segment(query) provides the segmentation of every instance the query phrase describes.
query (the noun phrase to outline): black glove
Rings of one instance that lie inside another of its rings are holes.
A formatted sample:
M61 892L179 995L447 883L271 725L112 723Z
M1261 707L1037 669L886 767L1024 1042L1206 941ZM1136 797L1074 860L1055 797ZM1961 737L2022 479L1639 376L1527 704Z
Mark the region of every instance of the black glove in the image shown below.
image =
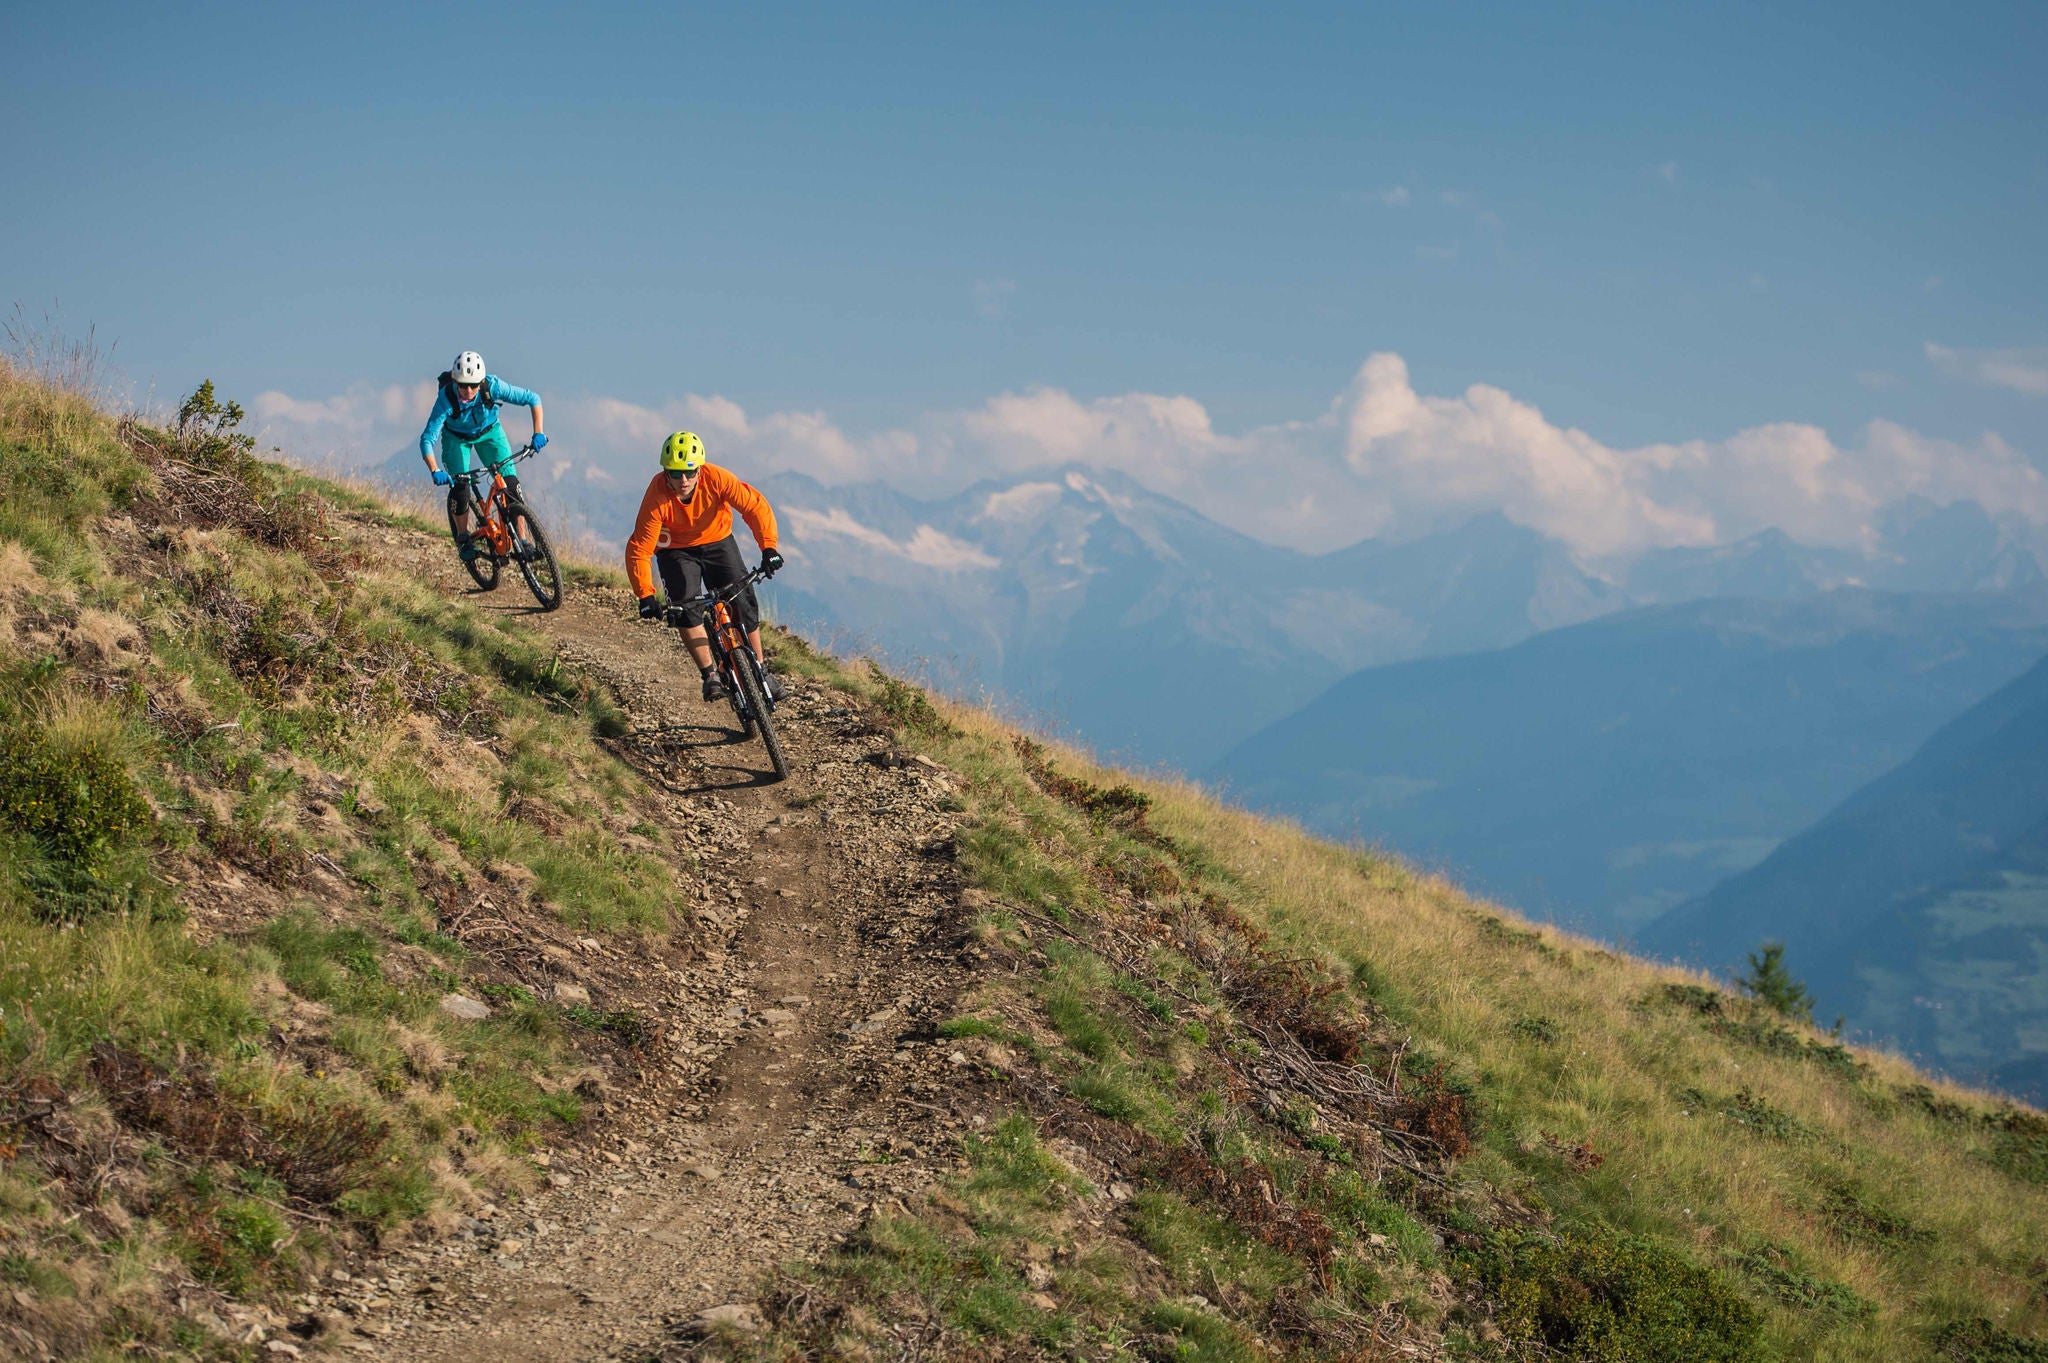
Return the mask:
M760 568L764 576L772 578L784 565L785 561L783 557L777 550L770 548L763 551Z
M687 629L690 623L687 610L680 606L672 605L667 608L664 618L665 626L676 629Z
M640 619L658 619L661 613L657 597L651 595L638 599L638 611Z

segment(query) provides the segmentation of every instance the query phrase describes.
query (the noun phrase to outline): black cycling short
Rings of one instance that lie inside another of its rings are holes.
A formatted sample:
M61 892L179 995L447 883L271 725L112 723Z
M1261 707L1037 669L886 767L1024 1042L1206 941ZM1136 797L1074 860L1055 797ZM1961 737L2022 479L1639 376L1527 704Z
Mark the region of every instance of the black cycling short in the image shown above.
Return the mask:
M707 584L713 589L725 588L742 580L749 574L734 536L729 535L721 540L700 545L659 550L654 557L669 602L676 603L702 594ZM761 614L751 585L730 602L734 618L749 632L758 628ZM685 608L686 624L696 627L704 622L702 608Z
M466 477L455 477L450 484L448 495L448 508L451 515L458 516L466 515L470 510L472 501L470 480ZM517 498L519 485L518 477L508 472L503 475L509 496Z

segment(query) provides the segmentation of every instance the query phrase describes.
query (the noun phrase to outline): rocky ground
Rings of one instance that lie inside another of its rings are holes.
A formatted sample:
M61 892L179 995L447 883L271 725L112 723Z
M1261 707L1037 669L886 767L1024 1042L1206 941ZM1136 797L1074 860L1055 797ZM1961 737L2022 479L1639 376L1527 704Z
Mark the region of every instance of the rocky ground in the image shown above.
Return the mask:
M583 588L554 613L530 615L563 652L614 686L632 721L621 747L668 790L669 816L703 869L696 902L677 907L696 924L689 948L647 957L634 1002L657 1004L662 1036L635 1072L616 1074L588 1115L589 1144L542 1153L548 1187L516 1205L480 1207L440 1241L423 1240L335 1272L297 1304L323 1327L309 1345L391 1359L569 1360L651 1355L717 1318L744 1317L762 1271L841 1241L866 1212L917 1199L954 1157L955 1133L983 1124L970 1087L952 1082L967 1060L934 1034L972 966L949 843L957 822L948 774L891 748L886 733L835 689L797 677L777 715L795 774L772 784L760 743L741 739L729 707L699 701L695 673L672 632L635 622L625 592ZM385 534L452 592L466 589L443 539ZM526 613L532 605L515 577L477 600L484 608Z

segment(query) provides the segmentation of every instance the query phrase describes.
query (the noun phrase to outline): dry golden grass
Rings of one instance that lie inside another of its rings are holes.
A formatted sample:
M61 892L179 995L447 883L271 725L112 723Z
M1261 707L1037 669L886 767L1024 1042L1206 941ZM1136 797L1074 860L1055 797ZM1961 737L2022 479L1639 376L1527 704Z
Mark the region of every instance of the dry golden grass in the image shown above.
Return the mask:
M1920 1357L1931 1325L1974 1314L2021 1335L2047 1334L2048 1189L2016 1178L1985 1158L1996 1135L1980 1123L1945 1121L1899 1096L1918 1084L1978 1115L2012 1109L2008 1100L1931 1078L1897 1055L1849 1047L1865 1068L1860 1079L1808 1057L1777 1054L1709 1029L1697 1012L1664 1001L1667 985L1715 986L1699 973L1636 959L1469 897L1443 878L1419 873L1391 858L1320 841L1295 826L1230 809L1190 782L1133 777L1063 749L1060 768L1101 784L1129 783L1152 797L1151 826L1209 855L1263 907L1269 926L1294 949L1368 985L1372 998L1475 1089L1488 1131L1461 1173L1517 1200L1540 1200L1565 1218L1585 1218L1682 1245L1699 1259L1726 1263L1766 1243L1789 1247L1814 1277L1844 1284L1879 1307L1872 1320L1845 1323L1787 1310L1775 1315L1772 1333L1794 1355L1825 1359ZM1785 1135L1759 1130L1700 1105L1741 1094L1797 1124ZM1905 1227L1890 1236L1849 1229L1827 1200L1844 1189ZM946 718L973 735L1006 747L1010 728L984 711L946 706ZM1595 1170L1545 1172L1543 1150L1586 1142L1604 1158ZM1823 1048L1833 1039L1804 1024L1788 1024L1795 1037ZM1545 1045L1527 1035L1538 1019L1555 1039Z

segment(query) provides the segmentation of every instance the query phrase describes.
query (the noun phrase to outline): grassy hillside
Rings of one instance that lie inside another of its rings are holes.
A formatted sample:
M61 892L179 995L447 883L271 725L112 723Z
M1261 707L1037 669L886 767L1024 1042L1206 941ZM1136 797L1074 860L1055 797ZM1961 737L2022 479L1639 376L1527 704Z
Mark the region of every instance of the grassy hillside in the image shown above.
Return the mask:
M955 1353L1194 1358L1458 1356L1605 1359L2048 1359L2048 1125L2039 1114L1925 1080L1898 1059L1846 1048L1707 984L1496 913L1443 882L1224 808L1191 787L1138 781L1044 749L975 713L912 705L905 736L970 777L975 828L960 853L986 894L980 939L996 968L978 1004L946 1027L1015 1117L970 1143L957 1193L916 1217L877 1223L839 1257L783 1279L767 1296L779 1330L734 1350L754 1357L886 1357L910 1338Z
M0 367L0 1355L102 1356L248 1353L224 1342L268 1318L242 1308L303 1282L333 1255L535 1185L540 1173L521 1153L589 1115L634 1020L542 1002L485 934L450 925L492 920L559 948L619 934L643 957L659 957L684 859L660 836L665 807L594 740L617 720L606 699L519 628L501 627L378 565L335 523L333 502L302 478L252 460L233 411L202 390L170 430L111 419L82 398Z
M784 665L830 681L870 723L955 773L972 932L941 947L979 968L956 1014L909 1040L941 1043L959 1080L933 1098L962 1113L955 1177L932 1198L852 1223L840 1251L763 1283L762 1328L645 1344L642 1356L1096 1358L2029 1359L2048 1355L2048 1121L1785 1022L1708 985L1521 922L1401 866L1228 810L1191 787L1131 779L788 641ZM335 1256L450 1229L481 1200L544 1196L541 1148L645 1120L619 1094L635 1085L697 871L681 847L689 800L653 792L603 742L620 724L613 702L522 626L496 623L377 562L378 511L251 459L228 410L197 394L173 430L116 422L67 393L6 373L0 392L0 1351L68 1357L239 1357ZM645 1003L596 1011L527 974L505 935L605 972L606 994Z

